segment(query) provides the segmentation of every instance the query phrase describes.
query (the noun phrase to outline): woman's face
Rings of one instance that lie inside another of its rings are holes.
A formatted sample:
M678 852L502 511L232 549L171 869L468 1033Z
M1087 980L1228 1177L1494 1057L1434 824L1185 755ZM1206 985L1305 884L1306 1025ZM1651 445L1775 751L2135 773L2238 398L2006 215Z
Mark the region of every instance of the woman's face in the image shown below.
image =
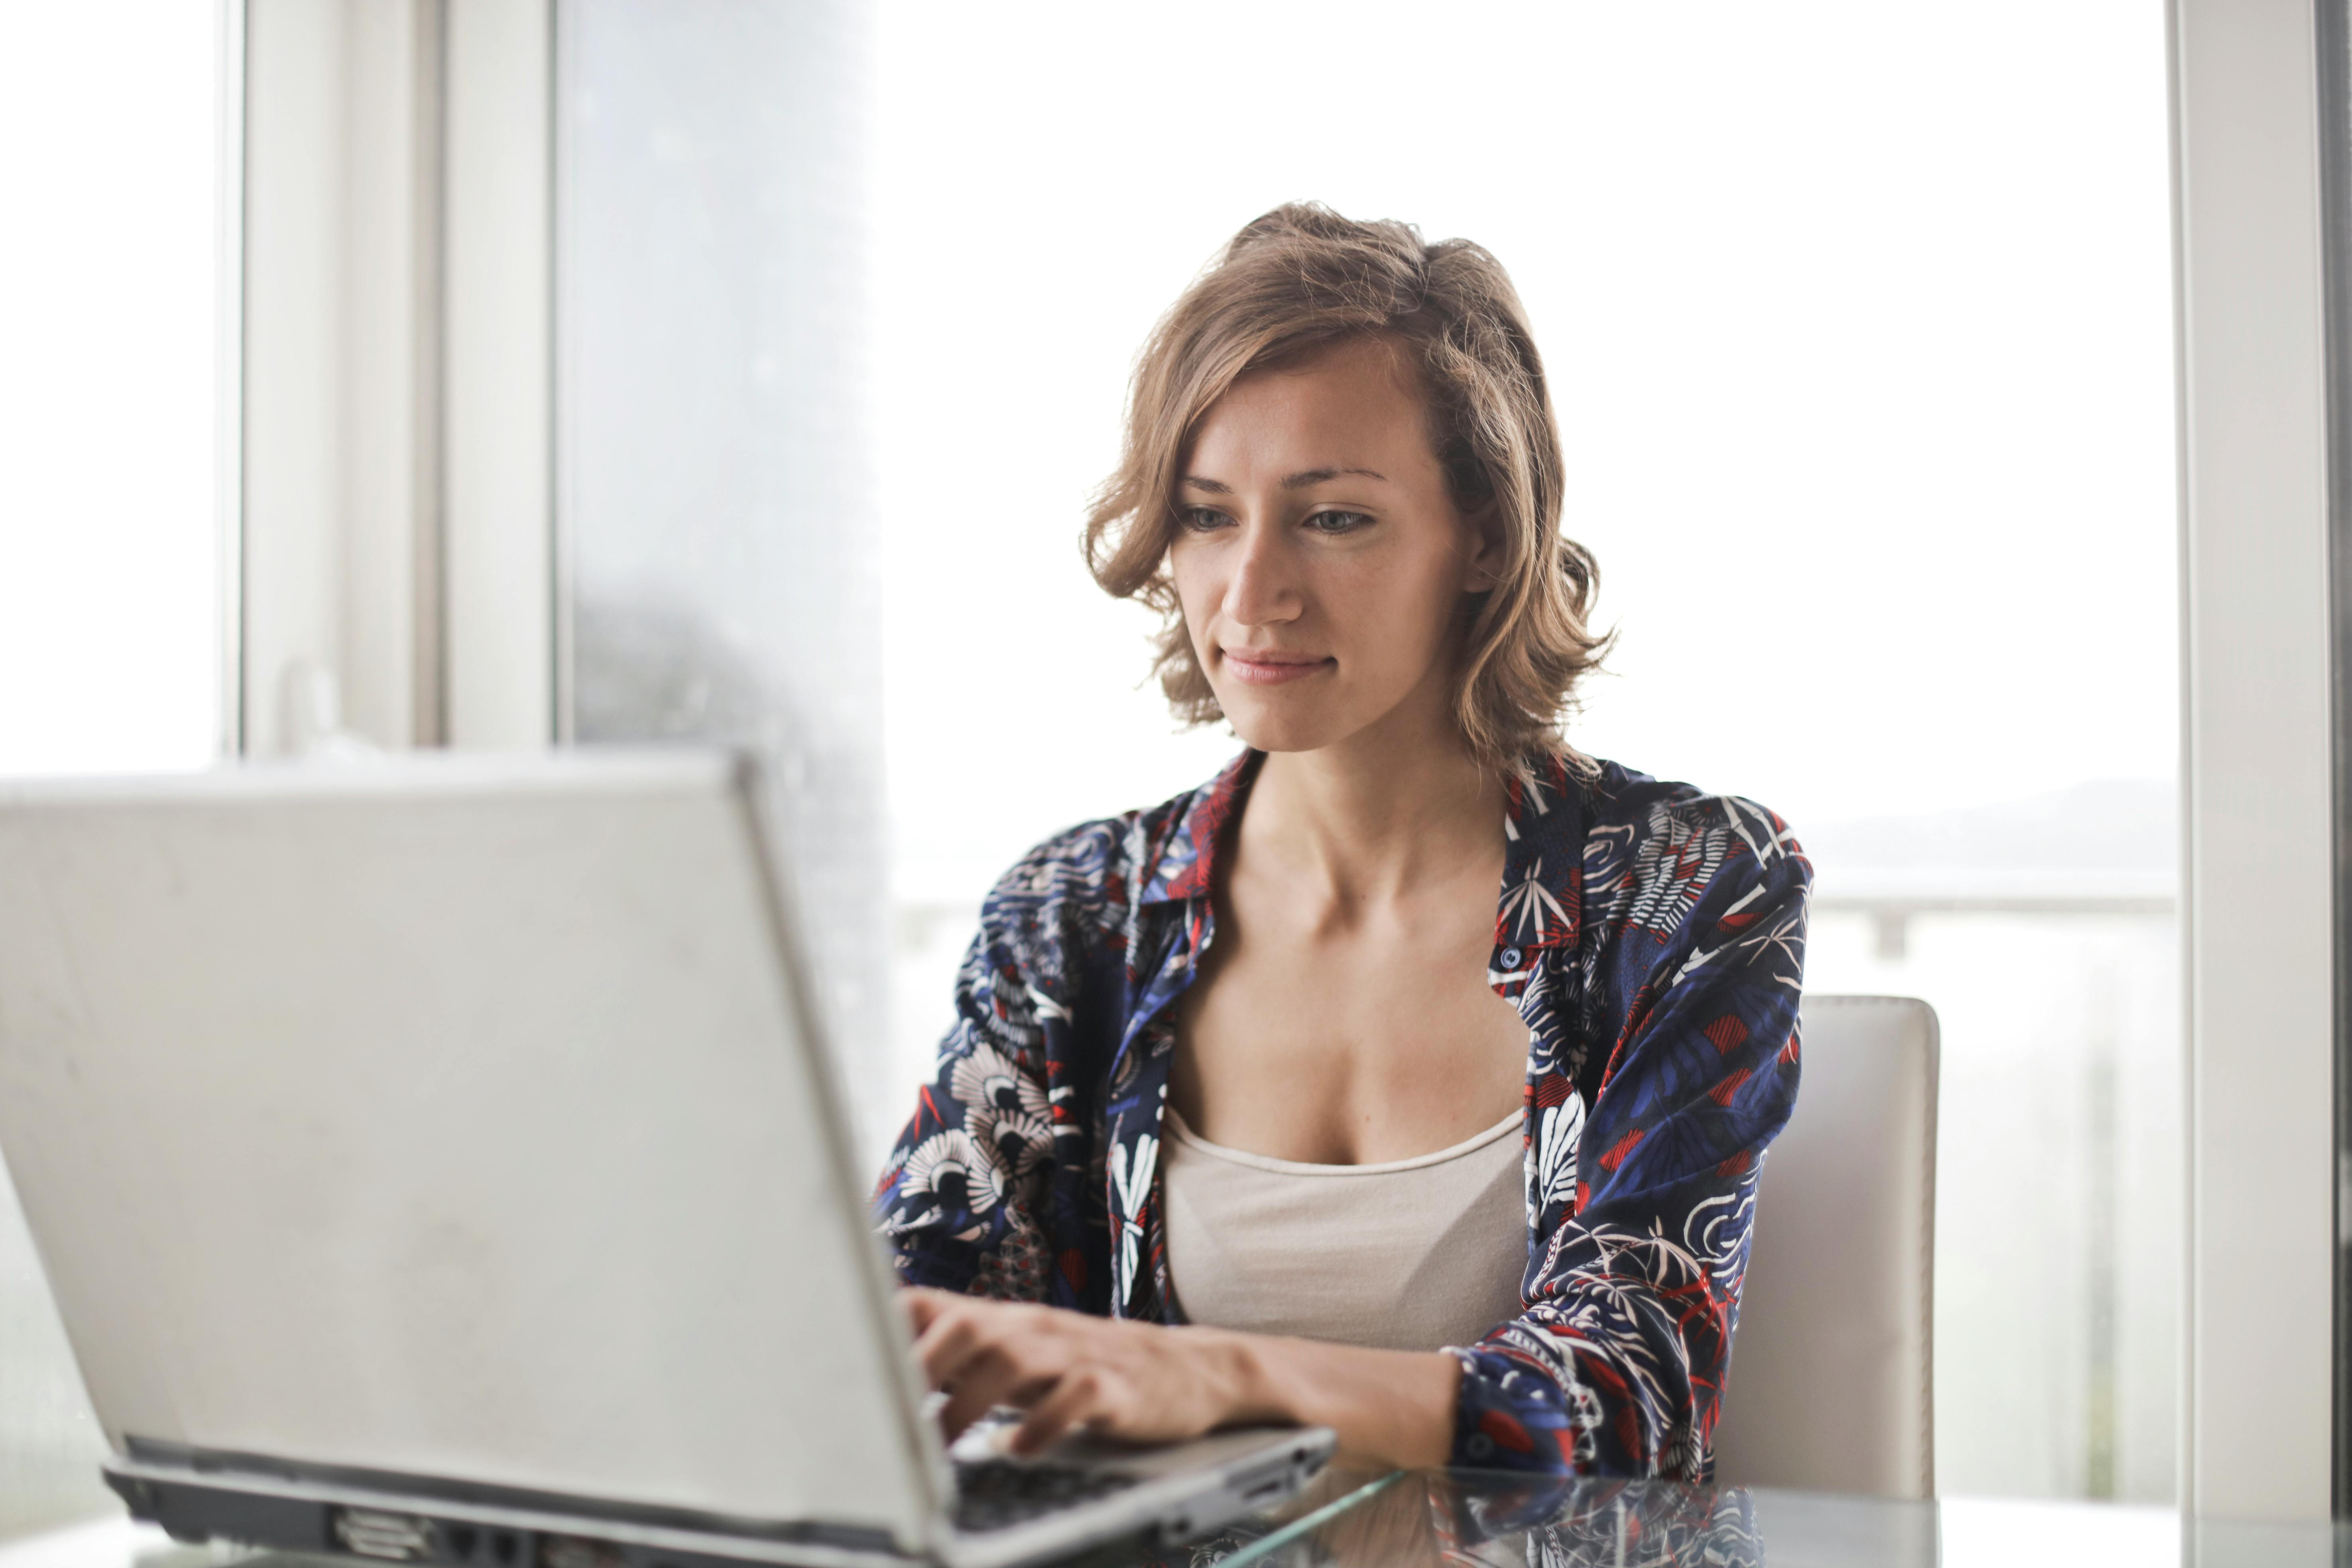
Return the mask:
M1454 509L1429 437L1426 416L1410 371L1387 343L1357 339L1296 366L1242 378L1204 415L1179 478L1171 569L1193 650L1225 714L1246 743L1273 752L1318 750L1382 728L1406 731L1451 724L1449 679L1464 594L1491 586L1495 546Z

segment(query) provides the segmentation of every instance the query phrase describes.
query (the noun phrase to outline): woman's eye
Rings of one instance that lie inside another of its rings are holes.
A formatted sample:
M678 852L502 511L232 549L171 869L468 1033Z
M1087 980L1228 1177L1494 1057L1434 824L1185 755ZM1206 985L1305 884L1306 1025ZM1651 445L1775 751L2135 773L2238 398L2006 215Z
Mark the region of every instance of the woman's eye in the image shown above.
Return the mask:
M1352 532L1370 525L1374 521L1369 514L1354 511L1332 510L1314 513L1307 519L1308 526L1318 531L1333 534Z
M1202 507L1185 508L1180 515L1181 525L1191 531L1208 531L1223 526L1230 521L1225 514L1213 509Z

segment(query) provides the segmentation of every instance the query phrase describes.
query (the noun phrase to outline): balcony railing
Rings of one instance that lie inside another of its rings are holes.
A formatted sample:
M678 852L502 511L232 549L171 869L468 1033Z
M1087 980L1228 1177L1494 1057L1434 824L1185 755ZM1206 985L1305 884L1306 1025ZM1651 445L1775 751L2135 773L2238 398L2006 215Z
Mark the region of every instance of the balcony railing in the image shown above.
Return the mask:
M1834 871L1819 878L1811 905L1816 914L1858 914L1872 921L1875 956L1884 961L1898 961L1908 955L1910 921L1919 915L1957 914L2032 917L2115 916L2170 917L2178 909L2176 880L2169 873L1938 868L1898 871Z

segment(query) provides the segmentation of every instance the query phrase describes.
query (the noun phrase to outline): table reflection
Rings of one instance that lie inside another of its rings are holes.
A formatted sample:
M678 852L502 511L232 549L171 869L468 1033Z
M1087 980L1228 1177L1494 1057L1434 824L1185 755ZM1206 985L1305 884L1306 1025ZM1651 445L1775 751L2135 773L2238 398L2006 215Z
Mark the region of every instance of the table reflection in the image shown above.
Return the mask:
M1335 1470L1282 1509L1246 1520L1213 1537L1169 1551L1100 1554L1100 1568L2076 1568L2094 1563L2219 1568L2337 1568L2352 1561L2352 1527L2182 1519L2171 1510L2052 1500L1890 1500L1788 1491L1584 1479L1543 1483L1502 1474Z
M1738 1568L1767 1561L1754 1500L1746 1489L1588 1479L1532 1482L1522 1477L1460 1472L1376 1473L1339 1469L1328 1472L1291 1505L1155 1559L1170 1568L1675 1568L1685 1563ZM1924 1533L1932 1563L1934 1534L1931 1518ZM1875 1559L1901 1563L1906 1553Z

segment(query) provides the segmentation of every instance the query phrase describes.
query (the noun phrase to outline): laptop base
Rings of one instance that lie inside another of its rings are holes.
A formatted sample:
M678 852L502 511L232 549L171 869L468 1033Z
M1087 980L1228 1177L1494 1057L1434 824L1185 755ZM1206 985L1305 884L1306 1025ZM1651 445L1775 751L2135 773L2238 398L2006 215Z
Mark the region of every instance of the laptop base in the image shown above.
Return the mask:
M1297 1492L1324 1467L1334 1447L1328 1429L1233 1433L1125 1458L1136 1472L1116 1491L996 1530L950 1530L931 1550L904 1546L882 1530L849 1524L736 1521L669 1509L637 1508L481 1485L287 1463L253 1456L219 1455L133 1438L130 1456L107 1460L103 1476L133 1514L185 1543L219 1540L289 1552L468 1568L741 1568L751 1563L797 1568L904 1568L919 1563L980 1568L1060 1556L1129 1536L1153 1545L1172 1546Z

